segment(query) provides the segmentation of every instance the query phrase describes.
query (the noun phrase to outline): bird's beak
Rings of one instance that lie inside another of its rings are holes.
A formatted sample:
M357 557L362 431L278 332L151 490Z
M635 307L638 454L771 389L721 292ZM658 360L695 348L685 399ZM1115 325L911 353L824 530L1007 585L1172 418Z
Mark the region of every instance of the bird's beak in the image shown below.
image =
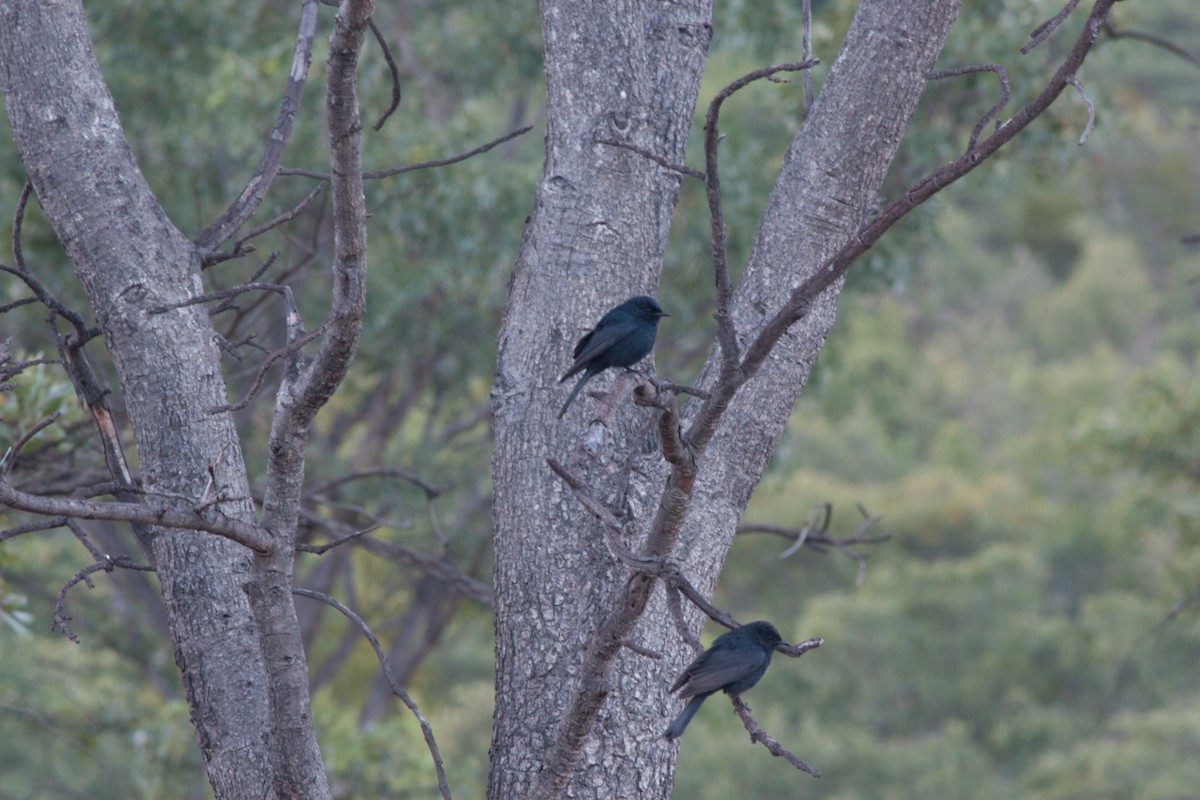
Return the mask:
M660 317L669 317L672 315L664 311L660 311Z

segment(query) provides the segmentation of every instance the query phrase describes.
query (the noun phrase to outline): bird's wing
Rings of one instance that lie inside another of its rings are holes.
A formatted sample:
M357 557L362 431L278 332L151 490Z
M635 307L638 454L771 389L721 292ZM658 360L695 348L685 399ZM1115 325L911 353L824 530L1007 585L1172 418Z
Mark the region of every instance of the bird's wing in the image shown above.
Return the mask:
M619 342L636 329L635 324L621 321L612 321L605 325L601 325L579 340L573 352L574 362L568 375L574 373Z
M672 690L678 690L681 697L690 697L695 695L711 693L750 675L764 666L767 655L757 648L747 649L710 649L688 667L676 682Z

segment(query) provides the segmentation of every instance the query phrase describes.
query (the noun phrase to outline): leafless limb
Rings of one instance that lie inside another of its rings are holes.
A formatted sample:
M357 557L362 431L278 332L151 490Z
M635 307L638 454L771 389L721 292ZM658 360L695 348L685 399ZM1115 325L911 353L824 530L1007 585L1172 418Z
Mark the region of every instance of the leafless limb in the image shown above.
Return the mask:
M0 477L6 477L13 465L22 448L37 434L55 422L61 416L61 412L54 412L40 419L31 429L21 436L8 448L3 457L0 457Z
M662 654L655 651L632 642L627 639L621 643L625 648L642 656L656 660L662 660Z
M757 743L762 743L773 756L782 757L798 769L816 778L821 777L820 772L800 759L785 748L775 739L765 732L751 715L751 710L738 695L729 695L735 710L743 722L752 742Z
M1021 48L1022 54L1028 54L1055 31L1070 14L1078 4L1079 0L1068 0L1064 8L1057 14L1034 30L1031 34L1031 40Z
M532 130L532 126L524 126L462 154L444 159L429 161L382 170L365 172L361 174L364 180L375 180L419 170L451 165L488 151L506 142ZM301 176L323 181L330 181L330 174L308 170L289 168L281 168L279 174L284 175Z
M429 483L418 475L406 469L395 467L382 467L362 470L340 476L320 484L309 491L309 495L324 494L352 482L372 478L397 478L417 486L430 500L443 494L443 490Z
M237 238L231 250L218 252L212 251L203 254L201 265L202 269L246 255L254 250L254 245L247 246L248 241L290 221L301 214L326 186L322 183L309 192L296 206L257 227ZM274 260L278 253L274 253L269 260Z
M207 532L222 536L258 552L271 552L275 546L274 538L265 529L226 517L218 512L202 516L194 506L160 496L148 497L145 503L122 502L118 501L101 503L75 498L58 498L32 494L15 489L5 477L0 477L0 506L7 507L48 517L67 517L77 519L100 519Z
M323 326L290 342L280 349L273 352L266 358L256 374L255 380L244 398L236 403L217 406L209 411L213 414L236 411L243 409L251 402L260 390L269 369L280 360L292 356L306 345L319 337L323 332Z
M1071 77L1068 81L1076 90L1086 105L1088 110L1088 121L1078 141L1079 146L1083 146L1094 127L1095 119L1095 109L1093 104L1083 87L1081 83L1077 78Z
M781 72L805 71L819 63L813 58L801 62L781 64L752 71L726 86L710 102L705 119L705 185L710 214L711 248L716 296L714 315L717 323L717 338L722 353L721 380L732 380L738 366L739 349L730 309L732 291L728 263L726 229L718 170L719 117L722 104L737 91L758 80L774 76Z
M24 534L45 530L49 530L64 526L68 518L60 516L35 520L31 522L11 527L0 531L0 543Z
M674 164L656 153L631 143L608 139L597 140L597 143L628 150L656 163L664 168L677 173L695 178L701 181L705 181L705 173L701 171L686 165Z
M786 559L805 545L822 553L829 548L834 548L858 564L858 573L854 585L860 585L865 577L867 556L851 548L855 545L867 545L883 543L891 539L890 534L867 536L866 532L882 518L877 515L871 515L861 503L856 506L865 519L854 535L839 539L828 535L832 512L832 505L826 502L814 504L800 529L766 523L755 523L739 525L737 534L763 533L780 536L794 542L777 557ZM820 524L814 524L813 513L823 510L824 516Z
M390 104L372 128L378 132L398 106L401 99L401 88L398 67L384 36L372 18L369 22L369 27L381 49L389 69L392 82L392 95Z
M373 525L368 527L356 530L335 539L323 545L318 546L301 543L297 543L296 548L297 551L318 555L322 555L327 552L343 544L357 539L378 529L380 525Z
M318 13L318 0L303 0L292 63L273 129L256 170L238 196L220 216L193 240L202 254L213 249L228 238L249 219L258 208L279 171L283 153L290 136L295 116L298 111L311 60Z
M80 643L78 636L67 624L72 618L65 610L66 597L71 588L80 583L85 583L90 590L95 588L90 576L96 572L102 571L111 573L117 567L141 571L154 571L153 567L133 563L128 556L109 556L105 555L76 573L60 588L52 617L51 629L59 631L76 644Z
M1200 67L1200 56L1184 48L1164 37L1140 31L1116 28L1110 19L1105 19L1103 27L1104 34L1110 39L1128 38L1145 42L1166 50L1196 67Z
M147 313L154 315L158 315L181 308L235 297L250 291L265 291L283 294L284 287L276 284L252 282L248 282L228 289L214 291L173 303L149 309Z
M364 549L399 563L419 570L441 581L465 596L491 608L494 604L494 596L491 586L470 576L452 564L409 547L368 536L362 536L357 544Z
M944 70L932 73L928 76L928 80L937 80L980 72L991 72L996 74L1000 84L1001 96L979 119L973 129L967 147L968 152L974 148L986 125L1007 105L1011 98L1011 90L1006 67L1000 64L983 64Z
M21 191L14 215L11 240L14 262L14 266L0 264L0 271L6 272L15 276L25 284L39 301L51 311L67 320L75 330L77 340L81 344L99 335L99 328L89 327L81 316L57 300L33 275L28 269L25 262L21 243L23 222L28 201L32 193L32 183L27 179Z
M376 654L384 674L393 692L409 709L420 724L424 738L433 760L442 797L446 800L452 800L444 770L442 758L431 727L420 711L417 705L393 677L388 661L378 640L364 620L352 610L335 599L323 593L295 586L292 591L297 595L317 600L336 609L354 623L368 640Z

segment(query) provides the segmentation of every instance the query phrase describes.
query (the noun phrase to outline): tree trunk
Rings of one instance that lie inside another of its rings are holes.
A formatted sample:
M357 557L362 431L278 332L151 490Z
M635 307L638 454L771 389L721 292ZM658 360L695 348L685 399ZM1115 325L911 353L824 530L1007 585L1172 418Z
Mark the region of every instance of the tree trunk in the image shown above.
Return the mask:
M79 0L13 0L0 7L0 78L12 132L36 195L86 292L120 380L125 408L135 439L142 489L146 495L213 503L212 512L250 526L256 522L243 458L231 413L213 411L228 403L215 333L203 304L161 310L202 294L199 251L169 221L134 161L91 46ZM329 796L311 724L303 655L290 594L290 538L281 535L283 553L260 555L214 534L152 527L142 540L160 581L176 657L210 781L217 797ZM288 636L289 653L275 653L274 660L297 663L301 681L286 686L289 706L281 707L273 679L281 668L268 668L259 628ZM269 583L270 597L258 602L257 615L245 590L271 570L287 573Z
M624 141L680 165L707 45L711 10L653 4L614 11L607 5L544 1L542 11L548 82L547 158L503 319L494 394L494 506L497 678L489 798L568 795L576 797L668 796L676 752L660 735L678 707L665 691L689 657L656 594L631 640L667 656L658 662L624 649L600 670L606 700L562 781L546 778L548 755L564 734L585 659L597 651L596 630L615 609L629 575L604 548L600 527L545 465L549 456L563 462L586 481L592 494L625 520L636 550L658 508L668 472L652 436L654 412L622 403L603 426L589 425L596 401L582 397L562 422L554 418L565 392L554 380L568 364L572 344L610 306L655 286L679 178L648 158L599 142ZM868 0L861 7L819 98L789 150L732 307L742 349L794 288L840 247L865 219L959 6L958 0L924 0L908 3ZM704 456L675 559L698 586L711 593L743 510L770 457L833 320L838 284L784 337L763 369L736 395ZM698 383L712 385L718 357L714 352Z

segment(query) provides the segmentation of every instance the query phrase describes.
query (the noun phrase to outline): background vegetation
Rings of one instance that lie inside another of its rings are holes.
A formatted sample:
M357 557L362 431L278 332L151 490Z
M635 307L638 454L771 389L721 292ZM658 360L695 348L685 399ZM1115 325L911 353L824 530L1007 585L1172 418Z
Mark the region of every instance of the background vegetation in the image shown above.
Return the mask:
M855 268L833 334L746 520L799 525L813 502L833 501L835 533L853 533L861 501L892 539L872 548L861 586L853 560L807 549L781 560L786 541L749 533L734 548L716 600L744 620L771 618L791 640L820 634L827 645L800 661L780 660L747 699L769 731L825 774L813 782L750 744L723 699L707 704L681 745L677 797L1185 799L1200 787L1200 327L1200 253L1179 240L1200 230L1200 98L1195 67L1151 45L1123 39L1103 44L1080 76L1098 111L1098 128L1079 148L1086 109L1069 97L1012 151L920 211ZM371 183L371 283L364 343L346 387L322 417L310 464L310 484L377 466L408 469L443 492L430 501L408 482L363 481L329 494L327 508L368 509L391 523L378 537L435 554L488 578L488 394L503 293L541 162L538 130L475 160ZM88 560L66 530L5 541L0 554L0 797L185 798L207 795L171 653L151 607L138 606L104 574L68 599L80 646L48 630L58 588ZM166 2L160 14L124 0L89 8L97 51L144 172L177 223L194 234L222 209L254 166L290 60L292 3ZM540 118L541 84L536 6L482 0L449 8L421 3L380 6L378 21L399 57L405 95L398 114L366 142L371 169L446 157ZM367 707L375 656L333 617L314 622L310 650L324 755L338 796L430 796L434 778L416 726L405 712ZM491 616L486 606L466 600L406 683L435 727L457 797L482 795L491 711ZM803 117L800 87L763 84L738 95L725 112L723 156L733 264L745 253L783 149ZM681 203L659 298L674 315L661 329L658 370L686 382L712 333L704 196L689 185ZM1023 58L1016 53L1031 29L1058 9L1047 1L967 4L941 64L1008 63L1017 104L1064 34ZM745 71L798 55L798 3L721 2L703 99ZM997 95L994 74L933 83L896 167L892 192L964 147L969 128ZM359 550L300 562L391 640L430 582ZM267 277L319 298L329 243L319 207L258 245L281 253ZM69 384L50 366L0 397L4 439L56 408L81 421ZM1189 0L1117 7L1116 23L1161 34L1200 53L1200 13ZM35 209L25 224L26 257L56 293L83 302L49 228ZM23 358L55 351L37 312L19 308L4 314L4 331ZM816 55L831 63L853 4L814 2ZM285 163L300 168L320 139L320 88L313 84ZM379 49L369 47L363 67L365 118L385 108L390 86ZM10 218L24 178L9 137L0 138L0 216ZM236 321L268 345L281 334L276 307L246 301ZM35 444L79 473L103 466L98 453L47 435ZM291 208L314 184L299 176L280 178L261 219ZM242 412L249 465L261 458L269 403ZM248 268L237 261L210 269L213 285L233 285ZM230 386L247 391L258 364L235 365ZM0 304L23 296L14 281L3 280Z

